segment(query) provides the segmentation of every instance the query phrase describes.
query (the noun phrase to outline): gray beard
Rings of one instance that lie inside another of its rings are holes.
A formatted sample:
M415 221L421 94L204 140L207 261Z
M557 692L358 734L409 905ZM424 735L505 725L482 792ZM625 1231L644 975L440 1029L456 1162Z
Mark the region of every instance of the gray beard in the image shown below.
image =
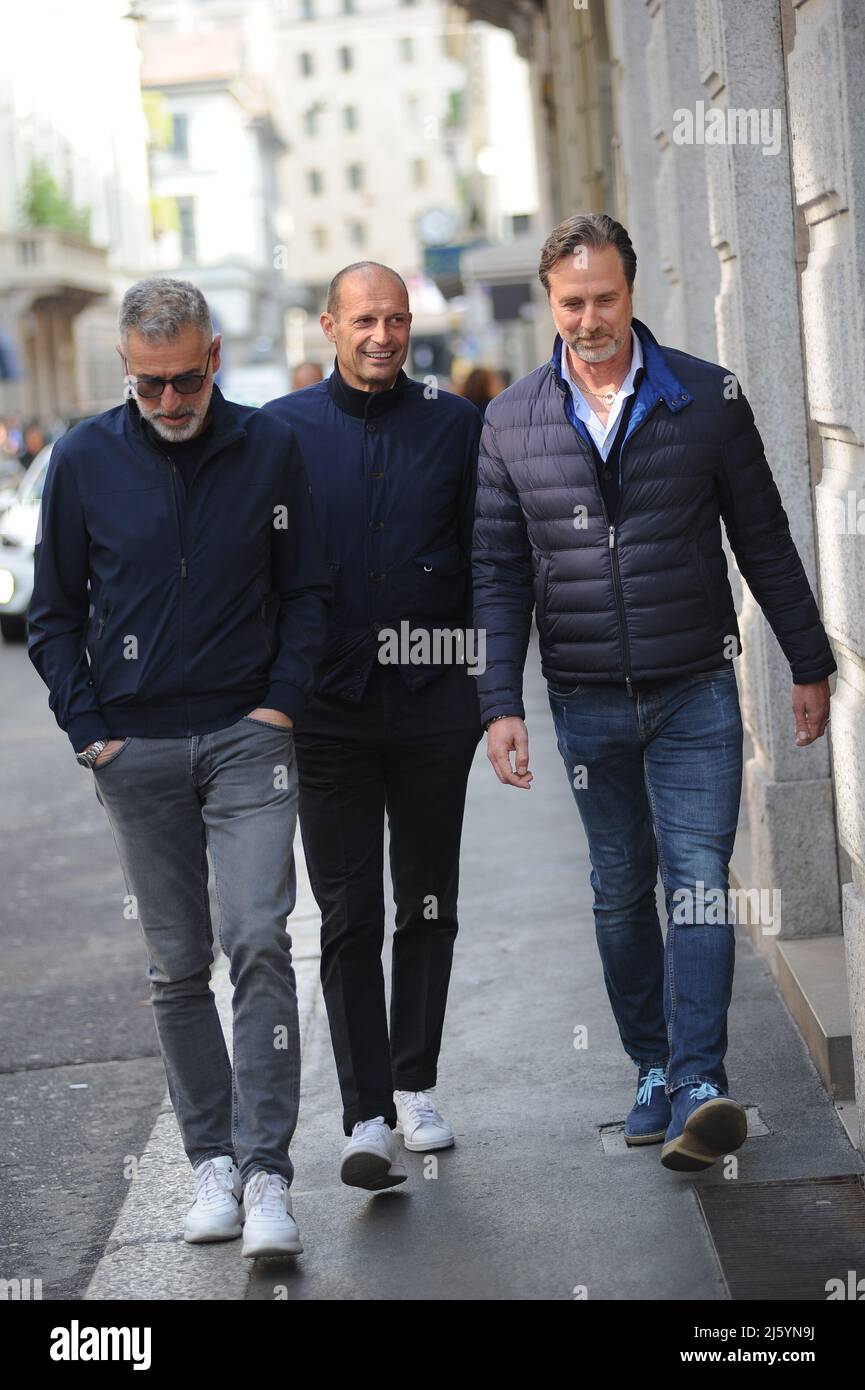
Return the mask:
M599 344L597 348L591 346L584 343L580 344L570 341L568 345L578 359L589 364L594 364L608 361L618 353L624 344L625 338L614 338L609 347L604 348ZM584 355L588 351L589 356Z

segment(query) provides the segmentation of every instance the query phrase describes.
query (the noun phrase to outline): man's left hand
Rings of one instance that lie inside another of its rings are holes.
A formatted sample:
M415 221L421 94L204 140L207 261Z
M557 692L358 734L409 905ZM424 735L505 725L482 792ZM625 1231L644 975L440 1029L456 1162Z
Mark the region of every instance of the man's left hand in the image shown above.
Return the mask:
M264 707L258 707L249 712L248 717L258 719L266 723L271 723L277 726L289 728L293 727L293 720L281 711L272 708Z
M822 736L830 716L830 693L828 677L821 681L809 684L794 684L792 690L792 706L795 720L796 738L796 746L806 747Z

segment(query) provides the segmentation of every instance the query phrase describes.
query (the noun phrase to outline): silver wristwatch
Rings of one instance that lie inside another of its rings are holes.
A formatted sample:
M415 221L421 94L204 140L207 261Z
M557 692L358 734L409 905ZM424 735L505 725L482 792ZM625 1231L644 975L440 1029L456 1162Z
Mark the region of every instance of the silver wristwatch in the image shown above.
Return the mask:
M108 739L97 739L81 752L76 754L76 759L81 765L92 769L95 762L100 753L106 748L109 741Z

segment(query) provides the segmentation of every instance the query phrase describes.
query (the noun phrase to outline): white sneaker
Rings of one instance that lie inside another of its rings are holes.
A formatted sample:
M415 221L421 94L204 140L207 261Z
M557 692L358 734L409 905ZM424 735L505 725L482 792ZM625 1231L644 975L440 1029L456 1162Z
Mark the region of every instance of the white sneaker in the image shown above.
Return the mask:
M245 1213L242 1252L243 1257L262 1257L300 1254L303 1250L298 1228L293 1216L288 1182L278 1173L256 1171L251 1175L243 1190Z
M381 1116L355 1124L351 1135L343 1150L340 1168L340 1179L348 1185L360 1187L372 1191L377 1191L389 1188L405 1181L407 1177L406 1166L399 1156L393 1132Z
M431 1151L453 1146L455 1141L454 1133L449 1123L442 1118L432 1101L430 1091L394 1091L394 1097L397 1113L396 1132L402 1135L406 1149L417 1152Z
M233 1159L226 1154L202 1161L194 1170L195 1182L193 1203L187 1214L184 1233L185 1242L200 1243L227 1240L239 1237L242 1231L242 1217L241 1206L242 1188L239 1171Z

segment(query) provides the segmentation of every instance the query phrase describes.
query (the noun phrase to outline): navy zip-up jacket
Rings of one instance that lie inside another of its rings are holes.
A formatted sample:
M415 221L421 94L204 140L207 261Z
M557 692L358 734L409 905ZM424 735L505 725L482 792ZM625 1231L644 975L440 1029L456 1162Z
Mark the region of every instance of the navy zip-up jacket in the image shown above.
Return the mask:
M561 338L557 334L551 359L499 395L487 408L481 444L473 548L474 626L486 628L486 670L478 679L482 720L505 714L523 717L522 676L534 607L544 677L556 688L569 691L584 683L653 681L720 667L739 652L739 630L721 537L722 520L741 573L765 615L789 663L795 684L817 682L837 669L749 404L733 375L720 366L658 344L646 325L634 318L645 368L619 455L620 502L614 524L607 515L588 436L560 370Z
M312 692L316 667L323 653L332 582L315 525L302 457L290 428L270 415L226 401L214 385L208 441L187 492L170 456L171 442L151 443L134 400L75 426L54 445L40 508L28 652L49 690L49 705L77 752L98 738L186 736L223 729L256 706L277 708L296 721Z
M431 393L401 369L391 389L366 393L347 385L335 360L332 374L321 382L270 402L262 410L289 424L298 441L310 481L316 519L337 588L316 694L360 702L380 647L379 633L408 621L411 631L467 628L471 615L470 561L481 417L472 402L448 392ZM432 663L399 663L398 670L408 690L420 689L442 674L443 666Z

